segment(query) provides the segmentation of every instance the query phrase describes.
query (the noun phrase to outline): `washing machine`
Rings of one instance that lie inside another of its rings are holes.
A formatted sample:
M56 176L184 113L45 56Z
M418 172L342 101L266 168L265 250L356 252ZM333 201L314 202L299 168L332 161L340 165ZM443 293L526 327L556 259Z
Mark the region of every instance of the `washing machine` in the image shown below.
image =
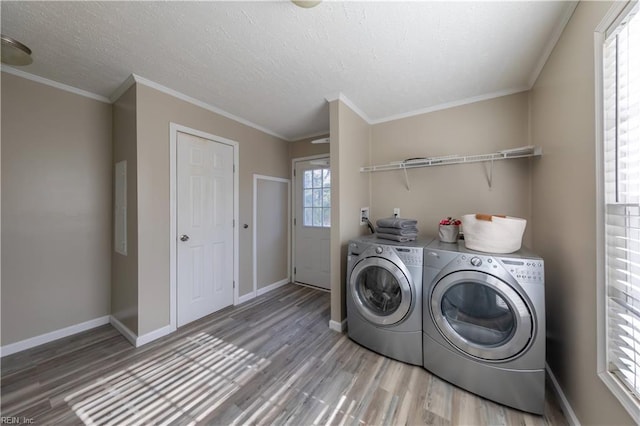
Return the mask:
M446 243L435 241L424 248L423 364L426 369L445 380L480 396L517 409L543 415L545 394L545 333L544 260L524 248L512 254L490 254L465 249L464 242Z
M402 243L369 236L353 240L348 244L346 291L348 336L354 341L378 353L397 360L416 365L422 365L422 312L423 248L431 240L417 240L412 242Z

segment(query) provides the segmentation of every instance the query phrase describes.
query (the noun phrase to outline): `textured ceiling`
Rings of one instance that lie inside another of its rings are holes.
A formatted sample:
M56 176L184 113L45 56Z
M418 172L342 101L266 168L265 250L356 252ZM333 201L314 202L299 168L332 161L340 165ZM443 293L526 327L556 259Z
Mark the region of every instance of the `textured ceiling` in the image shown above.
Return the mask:
M20 70L109 98L132 73L228 112L290 141L326 132L330 128L326 98L342 93L371 123L470 100L529 89L574 4L563 2L520 1L510 2L324 2L312 9L301 9L288 1L270 2L1 2L2 33L17 39L32 48L34 63Z

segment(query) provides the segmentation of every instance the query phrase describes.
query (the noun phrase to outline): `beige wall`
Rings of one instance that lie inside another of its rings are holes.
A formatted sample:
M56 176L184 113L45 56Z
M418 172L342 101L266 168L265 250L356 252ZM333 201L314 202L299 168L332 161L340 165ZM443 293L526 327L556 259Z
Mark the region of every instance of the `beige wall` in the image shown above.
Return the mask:
M366 226L361 226L359 218L361 207L370 206L370 195L369 176L359 171L360 167L368 165L370 145L370 126L359 116L339 100L330 103L330 130L331 138L330 155L332 183L331 203L332 207L331 224L331 321L340 322L346 317L345 295L346 283L346 261L348 241L367 232Z
M597 319L596 290L596 199L594 64L594 30L608 10L610 3L581 1L531 92L531 116L532 142L542 147L545 153L542 161L534 164L532 172L532 191L534 231L533 237L534 247L545 259L547 322L547 361L582 424L634 424L629 416L596 375L597 365L596 323Z
M111 257L111 314L134 333L138 332L138 243L137 188L137 154L136 109L136 86L134 85L125 92L113 105L113 155L112 170L116 163L123 160L127 160L127 255L125 256L112 250Z
M241 296L253 290L252 264L252 228L243 229L243 224L252 224L253 173L288 178L288 143L282 140L143 85L137 85L138 193L139 327L139 333L144 334L168 325L170 321L169 288L169 126L172 122L239 142L239 248L240 254L239 275L239 292Z
M257 258L256 271L257 288L261 289L289 277L288 264L289 222L289 186L288 182L277 181L264 179L257 179L257 186L256 249Z
M400 217L417 219L421 236L437 236L437 227L440 219L450 216L459 218L463 214L480 212L496 214L505 214L530 219L531 207L529 162L538 160L521 159L494 162L492 188L488 186L487 175L490 163L478 163L440 166L408 170L410 190L406 187L404 174L402 170L371 173L371 218L374 223L376 219L392 216L394 207L400 208ZM484 154L504 149L528 145L528 93L521 93L371 126L371 164L382 164L414 157L429 157L456 154ZM523 243L530 244L531 225L529 221Z
M289 143L289 157L290 161L296 158L301 158L324 154L329 154L330 144L326 143L320 144L312 144L311 141L318 139L329 137L328 133L327 135L312 137Z
M2 131L2 307L2 346L107 315L110 311L111 205L112 154L110 105L4 73L2 73Z

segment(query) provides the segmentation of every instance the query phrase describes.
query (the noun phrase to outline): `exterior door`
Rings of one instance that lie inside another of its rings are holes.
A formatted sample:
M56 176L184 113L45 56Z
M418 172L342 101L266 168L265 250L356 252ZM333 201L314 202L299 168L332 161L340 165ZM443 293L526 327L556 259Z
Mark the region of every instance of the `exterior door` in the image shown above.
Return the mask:
M357 263L352 272L348 287L357 310L363 317L373 324L382 325L393 325L402 321L410 311L412 303L411 283L404 272L396 265L387 259L376 257L369 257Z
M431 296L431 312L435 323L440 333L459 350L471 356L485 360L507 360L520 354L528 345L534 334L531 310L522 296L511 286L494 276L475 271L460 271L445 276L434 286Z
M178 132L177 143L177 325L181 326L225 307L233 304L233 268L234 264L233 229L233 147L225 144Z
M294 266L294 281L330 290L330 242L331 208L330 202L331 194L331 173L328 165L318 164L318 159L296 163L295 170L295 210L294 221L295 243Z

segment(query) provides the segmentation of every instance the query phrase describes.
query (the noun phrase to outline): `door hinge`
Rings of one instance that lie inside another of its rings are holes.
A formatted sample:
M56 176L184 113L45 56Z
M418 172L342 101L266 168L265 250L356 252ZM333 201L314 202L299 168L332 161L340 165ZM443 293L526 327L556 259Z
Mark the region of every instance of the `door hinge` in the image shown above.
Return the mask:
M232 222L232 227L235 228L235 219L233 219Z
M295 267L294 267L294 274L295 276L297 272L297 268Z
M236 285L235 281L233 281L233 287L235 290Z
M237 172L236 171L236 166L237 165L233 164L233 173Z
M297 222L296 223L296 218L294 218L293 223L294 221L294 226L296 226Z
M294 169L293 171L293 175L295 178L296 174L296 169Z

